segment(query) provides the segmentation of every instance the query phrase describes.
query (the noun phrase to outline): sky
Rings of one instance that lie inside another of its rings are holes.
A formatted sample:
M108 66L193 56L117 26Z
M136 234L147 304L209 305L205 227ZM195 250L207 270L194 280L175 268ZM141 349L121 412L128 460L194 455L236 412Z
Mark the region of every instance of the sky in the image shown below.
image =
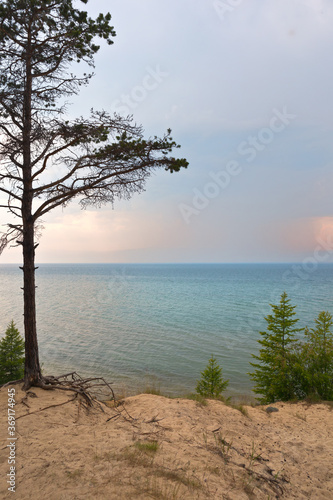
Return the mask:
M90 0L87 5L81 4L93 16L110 11L117 35L112 46L102 45L96 57L95 78L72 99L71 116L88 115L91 108L133 115L136 122L143 125L147 136L162 135L170 127L175 141L183 147L176 153L190 161L188 169L173 174L160 170L148 179L144 193L134 195L130 201L116 201L114 207L92 208L83 211L74 203L48 214L43 221L44 228L36 256L37 262L101 262L302 262L306 265L333 261L333 120L333 71L332 60L333 38L333 2L329 0L205 0ZM21 262L20 248L6 249L0 258L1 263ZM0 221L5 224L7 213L1 208Z

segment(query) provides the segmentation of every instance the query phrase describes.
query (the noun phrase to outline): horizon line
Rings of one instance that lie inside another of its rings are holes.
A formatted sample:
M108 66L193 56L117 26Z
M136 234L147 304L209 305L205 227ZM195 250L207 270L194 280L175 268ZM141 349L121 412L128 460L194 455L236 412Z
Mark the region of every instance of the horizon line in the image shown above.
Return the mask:
M275 265L284 264L288 265L297 264L305 264L301 261L262 261L240 262L223 262L219 261L213 262L202 261L192 262L164 262L159 262L36 262L36 266L47 265L247 265L264 264ZM22 262L17 262L1 263L0 261L0 265L15 265L22 266ZM317 265L333 264L332 260L331 262L318 262Z

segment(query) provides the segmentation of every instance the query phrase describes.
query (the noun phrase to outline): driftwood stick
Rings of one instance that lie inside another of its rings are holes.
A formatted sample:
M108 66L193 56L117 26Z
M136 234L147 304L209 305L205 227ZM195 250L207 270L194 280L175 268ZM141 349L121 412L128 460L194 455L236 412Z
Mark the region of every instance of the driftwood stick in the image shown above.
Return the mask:
M64 402L57 404L50 405L48 406L32 412L27 413L27 414L16 417L16 420L20 418L21 418L34 414L41 412L47 409L64 405L72 401L76 398L76 394L74 397Z

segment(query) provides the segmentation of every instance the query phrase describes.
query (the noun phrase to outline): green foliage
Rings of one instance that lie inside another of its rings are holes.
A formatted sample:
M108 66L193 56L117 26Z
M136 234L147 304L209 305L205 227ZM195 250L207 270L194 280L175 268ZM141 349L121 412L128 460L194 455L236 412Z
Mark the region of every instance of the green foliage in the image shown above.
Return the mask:
M22 378L24 374L24 341L16 327L13 321L12 321L7 328L5 336L0 342L0 384L4 384L11 381L17 380Z
M58 93L52 91L55 87L52 73L58 69L62 70L72 62L84 61L93 66L93 57L98 51L100 47L94 43L96 37L104 39L108 45L113 44L112 38L116 35L114 29L110 24L111 16L108 12L105 16L100 13L96 20L89 18L87 12L74 8L72 0L31 0L27 1L17 0L13 0L0 3L0 18L1 22L0 43L2 47L10 45L12 49L9 53L11 60L15 59L20 53L15 46L15 42L19 42L24 50L25 41L24 32L29 30L29 40L33 48L32 54L34 67L34 76L38 77L42 75L46 80L53 82L39 94L39 98L45 100L47 107L54 105L54 98ZM14 64L9 72L2 79L10 84L13 89L17 88L19 84L15 79L17 68ZM92 75L85 75L87 79L83 78L81 81L84 85ZM63 88L59 91L65 94L67 89ZM8 52L4 52L4 57L8 56ZM50 73L46 68L52 68Z
M299 384L301 391L306 396L316 397L325 400L333 400L333 336L331 329L333 323L331 314L322 310L315 321L316 325L314 329L305 328L305 336L307 341L301 345L298 351L298 357L295 371L298 376Z
M320 312L315 322L316 326L314 329L300 329L295 326L298 321L295 317L295 306L291 306L287 294L283 292L279 306L271 305L273 313L265 318L268 324L266 332L260 332L262 339L257 341L263 346L258 356L252 355L260 363L250 363L256 370L249 375L255 383L253 391L262 397L257 398L263 405L280 400L305 399L333 401L333 336L331 329L333 322L331 314L324 311ZM304 341L297 340L294 335L304 330Z
M250 363L256 370L250 374L251 379L255 382L254 392L263 396L257 399L263 404L271 403L280 400L289 400L296 397L295 390L293 366L295 362L295 354L294 354L296 339L295 334L303 330L295 326L298 321L294 313L295 306L292 307L285 291L281 296L280 305L271 305L273 313L264 318L267 322L267 331L259 332L263 339L257 341L262 345L259 355L251 355L260 363Z
M201 396L211 398L219 398L224 390L228 387L229 380L223 380L222 374L222 370L217 363L216 359L212 355L206 368L202 373L201 371L202 378L197 382L196 392Z

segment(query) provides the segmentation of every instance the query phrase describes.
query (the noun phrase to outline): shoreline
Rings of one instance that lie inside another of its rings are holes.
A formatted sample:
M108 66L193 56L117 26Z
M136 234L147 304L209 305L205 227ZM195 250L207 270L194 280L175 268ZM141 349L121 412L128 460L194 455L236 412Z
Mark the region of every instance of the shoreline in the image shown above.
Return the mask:
M188 388L178 383L170 384L170 379L161 379L152 373L145 374L143 377L126 376L122 375L115 376L108 376L108 372L98 371L100 372L90 372L82 370L74 370L77 373L84 378L87 377L97 376L104 377L112 387L114 391L118 394L120 398L124 398L134 396L141 394L151 394L160 395L169 398L186 398L190 395L194 395L197 380L194 381L192 388ZM251 389L240 391L234 390L228 387L226 391L223 393L223 397L242 402L251 404L255 402L256 397ZM54 369L48 369L47 372L41 371L46 375L54 375L58 376L64 373L68 373L73 370L65 369L59 371L54 364ZM197 377L200 378L200 372Z

